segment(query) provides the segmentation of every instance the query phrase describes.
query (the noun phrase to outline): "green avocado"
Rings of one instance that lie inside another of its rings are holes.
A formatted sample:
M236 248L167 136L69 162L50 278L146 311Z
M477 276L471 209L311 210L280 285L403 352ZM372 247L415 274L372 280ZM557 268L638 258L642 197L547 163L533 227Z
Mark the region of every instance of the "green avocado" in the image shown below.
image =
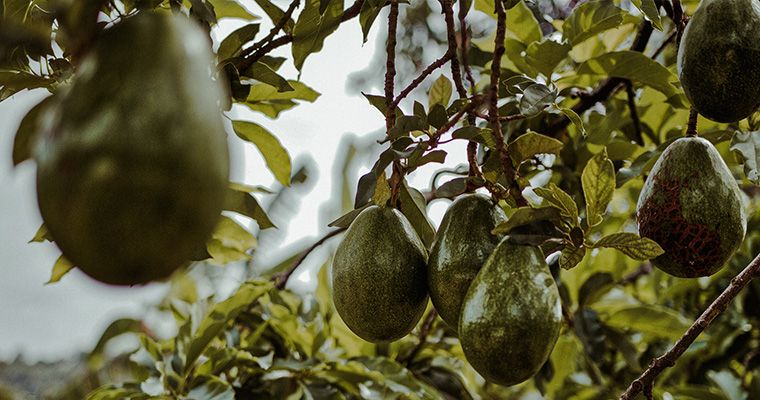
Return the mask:
M746 229L746 215L737 183L715 147L707 140L696 137L685 137L677 140L667 147L652 169L639 196L636 216L640 234L655 241L664 249L665 253L652 260L653 264L662 270L677 277L691 278L711 275L718 271L731 257L742 242Z
M458 325L461 305L468 288L488 257L502 238L490 232L499 224L507 219L504 211L487 196L480 194L470 194L458 198L450 206L444 215L429 256L428 283L431 300L442 319L455 329Z
M221 83L212 79L213 59L208 38L201 28L187 18L165 14L142 13L126 19L104 32L78 67L72 86L63 95L36 148L38 205L45 224L64 256L90 277L109 284L135 285L167 277L201 250L220 217L228 182L229 156L219 103L223 95Z
M338 313L346 324L357 336L372 342L385 342L399 339L411 331L420 319L427 305L426 264L426 251L422 242L405 216L396 209L370 206L359 214L347 231L334 256L332 274L334 304Z
M512 244L507 237L500 242L488 259L468 290L463 303L459 325L460 341L467 360L486 380L502 385L509 386L523 382L536 374L548 358L559 336L562 321L561 306L558 289L542 253L537 247Z
M719 122L733 122L748 117L760 104L760 3L756 0L702 0L684 31L677 58L677 68L680 80L686 95L699 113L712 120Z

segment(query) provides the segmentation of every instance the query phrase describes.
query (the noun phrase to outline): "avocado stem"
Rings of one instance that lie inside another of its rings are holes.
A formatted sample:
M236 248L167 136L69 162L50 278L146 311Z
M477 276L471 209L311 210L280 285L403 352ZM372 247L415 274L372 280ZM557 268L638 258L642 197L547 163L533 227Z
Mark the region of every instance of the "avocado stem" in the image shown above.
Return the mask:
M697 127L698 114L697 110L693 107L691 107L690 112L686 133L686 137L694 137L698 136Z

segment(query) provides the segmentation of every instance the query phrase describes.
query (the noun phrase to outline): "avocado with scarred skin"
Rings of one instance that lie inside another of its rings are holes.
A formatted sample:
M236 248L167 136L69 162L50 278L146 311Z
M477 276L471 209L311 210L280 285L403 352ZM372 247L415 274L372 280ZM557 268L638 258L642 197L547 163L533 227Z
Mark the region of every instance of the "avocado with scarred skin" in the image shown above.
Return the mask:
M677 68L680 81L687 97L698 112L709 119L719 122L734 122L747 117L760 106L760 0L702 0L687 25L680 44L677 59Z
M487 260L468 290L463 303L459 325L460 340L466 359L486 380L502 385L509 386L523 382L536 374L549 357L559 336L562 321L561 306L558 289L542 253L537 247L513 244L506 237L499 244Z
M501 239L501 235L495 235L490 232L507 218L505 212L487 196L482 194L469 194L460 197L451 204L444 215L431 250L428 263L428 283L431 299L436 310L443 320L457 330L462 302L467 291L478 272Z
M696 137L685 137L677 140L668 146L653 167L639 196L636 216L640 234L657 242L665 252L652 260L653 265L676 277L691 278L712 275L722 268L741 244L746 230L746 216L739 188L733 176L718 152L708 140Z
M426 307L428 298L426 279L426 249L410 223L403 214L394 208L370 206L359 214L349 227L335 254L332 269L333 299L337 312L349 328L358 336L370 342L386 342L396 340L408 334L418 322Z
M36 148L38 205L46 227L65 257L81 270L96 280L115 285L134 285L165 278L204 249L205 243L220 217L228 182L229 164L228 148L219 103L224 93L221 83L212 79L213 57L207 36L200 27L185 17L145 12L123 20L104 32L78 67L72 86L61 96Z

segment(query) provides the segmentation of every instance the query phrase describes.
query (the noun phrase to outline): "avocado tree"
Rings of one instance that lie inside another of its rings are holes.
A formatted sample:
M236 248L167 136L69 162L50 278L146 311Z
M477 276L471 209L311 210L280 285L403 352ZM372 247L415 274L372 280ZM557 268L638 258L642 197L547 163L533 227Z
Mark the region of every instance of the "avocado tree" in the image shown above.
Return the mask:
M155 310L177 325L171 337L157 335L145 320L114 320L88 356L89 374L57 397L77 399L338 399L349 398L458 399L524 398L575 399L617 398L760 399L760 279L760 179L760 87L760 7L755 0L681 0L497 1L294 0L282 7L267 0L254 1L266 23L236 0L0 0L0 101L26 89L45 88L52 94L27 113L14 138L13 163L32 159L38 165L38 199L44 223L33 241L54 241L63 252L50 274L54 283L75 267L108 284L132 285L163 278L171 283L168 296ZM218 144L229 133L257 146L283 189L303 178L274 134L261 124L237 119L223 129L223 115L237 106L277 119L298 113L298 101L316 101L319 95L307 82L282 76L281 65L291 63L300 72L341 24L360 24L365 41L371 28L383 31L382 64L368 70L368 80L382 77L383 94L361 88L368 106L377 109L384 135L372 145L371 170L361 176L349 166L357 147L345 149L342 209L321 239L268 269L251 262L259 236L274 228L262 199L280 196L257 182L228 182L228 152ZM207 265L247 264L250 277L229 296L198 297ZM310 253L333 242L341 244L321 261L315 291L296 291L288 282ZM113 358L104 351L110 340L125 333L139 337L138 348ZM215 43L208 36L225 17L243 19L247 23ZM453 201L437 230L428 218L428 203ZM412 187L407 176L437 165L429 187ZM467 152L465 166L446 162L451 151ZM429 65L420 56L423 49L441 51ZM245 229L242 219L255 220L256 232ZM274 49L289 48L289 57L273 56Z

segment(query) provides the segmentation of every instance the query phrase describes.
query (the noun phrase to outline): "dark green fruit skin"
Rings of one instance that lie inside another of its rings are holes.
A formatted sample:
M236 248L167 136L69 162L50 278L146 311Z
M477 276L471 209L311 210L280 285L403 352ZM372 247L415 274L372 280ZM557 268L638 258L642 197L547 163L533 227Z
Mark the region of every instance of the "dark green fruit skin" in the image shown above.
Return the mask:
M452 203L444 215L431 250L428 263L428 285L432 302L441 318L455 329L458 327L461 305L467 291L478 272L501 239L501 237L490 232L500 223L506 220L505 212L487 196L480 194L471 194L460 197Z
M459 325L460 341L467 360L487 381L507 386L518 384L535 375L548 358L559 336L562 318L559 292L541 251L536 247L512 244L506 239L502 240L490 256L470 287L463 303Z
M127 285L139 284L166 277L185 263L204 246L220 216L228 180L229 164L227 142L218 104L223 92L222 86L210 77L213 60L207 37L200 28L186 18L144 13L125 20L105 32L81 64L73 84L61 101L36 151L38 204L45 224L66 258L91 277L108 284Z
M420 319L427 305L426 264L426 250L407 218L396 209L371 206L359 214L347 231L334 256L332 274L334 304L338 313L349 328L358 336L370 342L384 342L396 340L408 334Z
M636 215L640 234L655 241L665 250L664 254L652 260L653 264L665 272L677 277L690 278L712 275L722 268L741 244L746 230L746 215L737 183L720 155L711 143L702 138L688 137L676 140L663 153L653 167L639 196Z
M748 117L760 104L760 0L702 0L685 29L679 49L677 60L677 67L680 80L686 95L701 115L718 122L733 122Z

